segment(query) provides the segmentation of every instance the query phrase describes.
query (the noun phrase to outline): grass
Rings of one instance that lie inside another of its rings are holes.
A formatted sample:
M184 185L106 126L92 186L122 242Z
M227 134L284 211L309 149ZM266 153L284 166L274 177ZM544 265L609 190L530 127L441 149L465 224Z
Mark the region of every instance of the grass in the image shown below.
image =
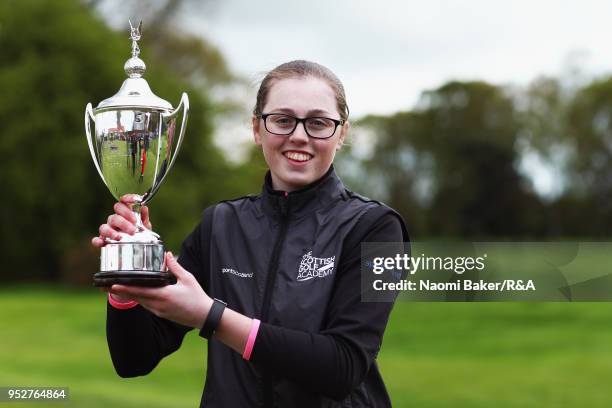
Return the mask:
M0 386L69 386L70 401L66 403L21 403L15 406L24 407L64 406L93 408L113 406L118 408L147 406L149 408L198 406L201 390L204 383L205 361L205 343L192 333L187 336L181 350L161 362L154 372L144 378L122 379L115 374L108 352L105 336L105 296L94 289L86 292L39 288L35 289L18 288L13 290L3 289L0 293L0 320L2 327L0 338Z
M395 407L608 407L612 405L612 396L609 391L609 375L612 370L612 303L417 303L399 302L393 311L378 361ZM181 349L166 359L149 376L133 379L121 379L115 373L108 354L105 337L105 299L103 294L94 290L76 291L52 287L14 287L0 289L0 386L67 386L70 390L70 401L62 403L17 403L14 407L149 407L197 407L205 376L205 343L193 332L188 334Z
M379 358L380 366L396 407L608 407L612 405L608 382L609 374L612 370L612 329L609 324L612 304L605 303L398 303L394 311L385 336L384 346Z

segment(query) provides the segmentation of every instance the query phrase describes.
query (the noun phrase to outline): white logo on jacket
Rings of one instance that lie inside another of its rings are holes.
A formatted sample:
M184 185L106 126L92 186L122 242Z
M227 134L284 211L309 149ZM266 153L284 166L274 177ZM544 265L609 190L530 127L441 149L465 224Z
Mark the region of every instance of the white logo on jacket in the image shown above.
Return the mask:
M297 279L297 281L304 281L316 278L323 278L331 275L333 272L335 256L327 258L318 258L312 256L312 251L310 251L303 255L300 264Z
M239 277L246 278L251 278L253 277L253 273L242 273L232 268L222 268L221 270L222 274L224 274L229 273Z

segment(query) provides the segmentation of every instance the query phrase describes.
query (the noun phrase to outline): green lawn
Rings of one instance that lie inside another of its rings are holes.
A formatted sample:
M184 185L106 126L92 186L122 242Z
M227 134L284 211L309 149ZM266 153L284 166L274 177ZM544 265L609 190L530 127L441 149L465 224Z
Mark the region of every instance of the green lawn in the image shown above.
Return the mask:
M609 381L612 365L612 303L415 303L402 302L395 305L378 362L396 407L610 407L612 403ZM179 351L162 362L150 376L134 379L120 379L113 371L105 340L105 296L96 290L74 291L64 289L12 287L0 290L0 386L69 386L71 401L64 403L0 403L17 407L148 407L194 407L198 404L204 377L206 343L191 332Z

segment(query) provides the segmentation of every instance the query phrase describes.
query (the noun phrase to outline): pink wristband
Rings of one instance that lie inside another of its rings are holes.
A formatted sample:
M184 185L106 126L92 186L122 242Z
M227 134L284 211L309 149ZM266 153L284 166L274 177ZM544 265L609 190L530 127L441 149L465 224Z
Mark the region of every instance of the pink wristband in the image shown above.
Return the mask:
M111 293L108 293L108 300L111 306L115 307L114 308L123 310L132 308L138 305L139 303L134 300L133 300L126 302L121 302L116 300L112 297Z
M242 358L246 360L250 360L258 330L260 326L260 320L256 319L253 319L251 328L244 351Z

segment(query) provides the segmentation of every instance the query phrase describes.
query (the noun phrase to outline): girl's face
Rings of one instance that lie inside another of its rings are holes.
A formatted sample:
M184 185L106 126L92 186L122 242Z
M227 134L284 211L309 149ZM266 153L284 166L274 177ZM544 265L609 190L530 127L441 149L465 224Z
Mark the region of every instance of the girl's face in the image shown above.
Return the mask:
M349 126L348 122L337 128L333 136L327 139L317 139L309 137L304 128L304 123L299 123L292 134L284 136L271 133L266 130L263 119L253 117L253 127L255 144L262 146L264 157L270 169L274 190L291 191L300 189L322 177L332 164L336 152L341 146ZM324 80L309 76L307 77L287 78L273 82L269 90L266 103L262 110L263 114L272 113L284 113L300 118L315 117L325 117L339 120L340 116L337 110L334 89Z

